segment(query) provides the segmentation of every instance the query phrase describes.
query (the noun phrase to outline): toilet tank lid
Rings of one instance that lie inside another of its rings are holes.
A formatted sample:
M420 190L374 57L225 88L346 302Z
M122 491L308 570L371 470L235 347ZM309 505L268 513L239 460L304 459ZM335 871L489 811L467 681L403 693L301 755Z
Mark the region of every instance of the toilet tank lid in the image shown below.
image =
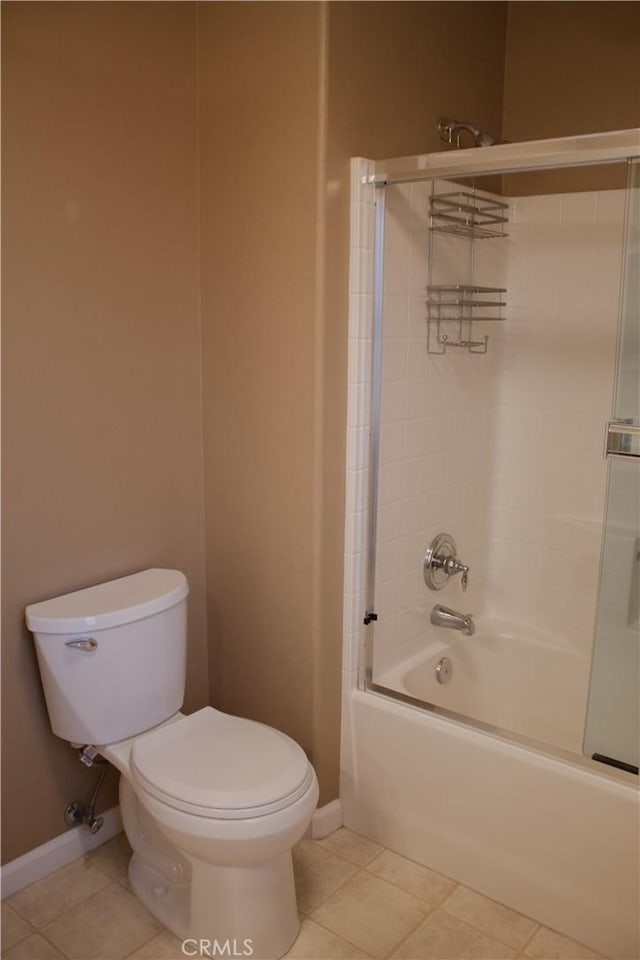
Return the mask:
M136 621L170 608L187 596L189 590L186 578L180 571L165 569L150 569L31 605L26 608L26 622L31 632L45 634L65 634L88 630L100 630Z

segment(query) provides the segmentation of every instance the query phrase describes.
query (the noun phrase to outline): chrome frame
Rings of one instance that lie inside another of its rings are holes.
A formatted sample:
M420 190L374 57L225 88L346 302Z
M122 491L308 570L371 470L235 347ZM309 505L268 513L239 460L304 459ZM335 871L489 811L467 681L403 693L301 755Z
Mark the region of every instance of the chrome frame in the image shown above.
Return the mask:
M378 502L382 359L383 339L384 257L385 215L386 192L381 184L376 190L376 200L374 247L374 289L373 312L371 421L369 451L368 480L369 506L366 587L364 626L371 625L377 618L375 611L375 587L377 532L377 506ZM358 671L358 686L366 690L372 678L373 656L373 638L369 632L365 636L364 649Z

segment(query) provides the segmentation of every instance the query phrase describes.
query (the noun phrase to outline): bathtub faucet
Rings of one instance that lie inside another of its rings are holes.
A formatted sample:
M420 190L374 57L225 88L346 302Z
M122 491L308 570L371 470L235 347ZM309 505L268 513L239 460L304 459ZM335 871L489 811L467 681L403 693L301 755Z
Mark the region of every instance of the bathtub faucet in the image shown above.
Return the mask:
M463 635L468 636L474 635L476 629L473 620L473 615L461 613L440 604L436 604L432 610L430 619L432 624L443 627L461 631Z

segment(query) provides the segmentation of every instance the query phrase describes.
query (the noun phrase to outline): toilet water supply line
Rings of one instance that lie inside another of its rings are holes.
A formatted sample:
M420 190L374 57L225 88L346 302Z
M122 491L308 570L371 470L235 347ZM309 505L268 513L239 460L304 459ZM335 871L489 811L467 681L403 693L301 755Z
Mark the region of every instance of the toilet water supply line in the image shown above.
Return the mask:
M109 763L97 754L94 748L89 747L78 750L79 760L87 766L100 766L101 768L87 807L82 801L75 801L68 805L65 811L64 818L68 826L86 825L93 836L103 827L104 819L101 815L96 817L95 810L98 796L103 783L109 769Z

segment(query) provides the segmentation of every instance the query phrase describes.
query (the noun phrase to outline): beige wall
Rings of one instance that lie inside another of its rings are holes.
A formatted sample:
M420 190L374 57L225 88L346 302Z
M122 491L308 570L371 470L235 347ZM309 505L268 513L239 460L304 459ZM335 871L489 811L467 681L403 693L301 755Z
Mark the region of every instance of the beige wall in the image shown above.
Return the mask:
M636 127L640 122L640 5L636 2L556 0L552 3L519 1L509 3L507 53L505 65L504 136L515 141L577 135Z
M50 733L30 636L22 621L25 604L153 565L184 569L191 583L187 708L193 709L207 702L202 503L198 289L194 9L189 3L9 3L3 10L3 273L4 442L3 583L3 860L9 860L64 831L63 809L71 800L88 798L96 774L83 768L69 747ZM115 775L102 802L114 803Z
M316 454L315 449L316 236L321 5L313 3L223 3L199 4L200 119L205 470L211 697L216 706L270 723L295 737L315 760L313 733L315 541L314 527Z
M509 2L504 99L504 137L514 141L550 138L640 127L640 4L632 2L577 0L546 2L529 2ZM514 195L625 187L625 171L618 167L523 175L507 178L507 193Z

